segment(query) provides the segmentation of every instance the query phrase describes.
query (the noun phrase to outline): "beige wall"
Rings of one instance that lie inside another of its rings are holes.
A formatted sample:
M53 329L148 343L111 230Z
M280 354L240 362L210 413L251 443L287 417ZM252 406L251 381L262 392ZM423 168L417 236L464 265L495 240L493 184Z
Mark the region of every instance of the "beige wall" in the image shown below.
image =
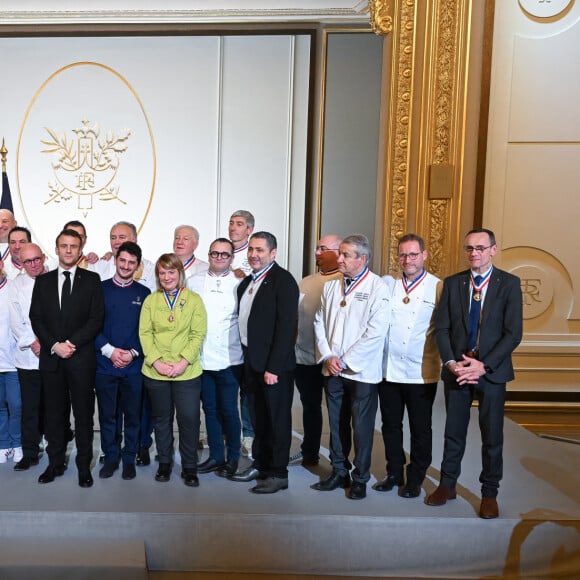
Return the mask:
M577 57L580 52L580 4L576 2L558 2L540 8L553 11L533 14L523 9L526 4L539 9L538 2L496 1L483 224L495 230L501 251L497 263L521 277L524 296L525 337L517 353L517 380L510 388L518 390L580 392L580 263L578 259L580 200L580 62Z

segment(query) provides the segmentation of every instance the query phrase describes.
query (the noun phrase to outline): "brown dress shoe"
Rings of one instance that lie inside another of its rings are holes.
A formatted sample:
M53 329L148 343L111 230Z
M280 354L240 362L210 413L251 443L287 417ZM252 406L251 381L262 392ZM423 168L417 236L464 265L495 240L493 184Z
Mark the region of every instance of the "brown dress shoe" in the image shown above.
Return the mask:
M479 516L484 519L492 519L497 518L499 514L498 503L494 497L483 497L481 503L480 507Z
M449 500L456 499L456 492L455 488L450 488L446 486L440 484L437 488L433 493L426 497L425 502L427 505L434 506L439 506L444 505Z

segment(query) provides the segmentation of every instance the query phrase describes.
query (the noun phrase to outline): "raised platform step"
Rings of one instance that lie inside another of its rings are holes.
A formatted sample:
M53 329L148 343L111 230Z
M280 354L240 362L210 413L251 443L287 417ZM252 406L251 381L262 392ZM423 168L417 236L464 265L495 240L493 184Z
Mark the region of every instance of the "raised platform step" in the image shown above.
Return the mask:
M9 544L21 554L21 562L43 542L56 542L66 553L74 540L84 540L95 557L78 559L86 563L104 564L102 541L121 547L128 540L144 545L149 571L188 571L257 574L297 574L402 578L577 578L580 567L580 446L540 438L510 421L505 421L505 474L499 494L500 518L486 521L477 517L480 499L480 441L476 408L472 417L457 499L437 508L424 505L424 496L434 490L439 478L444 414L442 398L436 401L433 424L434 460L420 497L412 499L399 498L395 490L383 494L368 487L368 497L360 502L346 499L344 490L317 492L309 487L331 471L326 454L316 468L290 467L289 489L266 497L248 493L252 484L230 482L211 473L200 476L200 488L187 488L179 476L179 456L169 483L154 482L156 464L138 468L135 480L123 481L119 472L106 481L96 477L92 489L79 488L72 452L67 472L50 484L39 485L36 480L46 465L46 458L26 472L14 472L12 462L0 466L0 546L10 554ZM385 477L384 453L378 422L370 481ZM98 577L110 580L114 576L100 572ZM81 577L62 574L59 579ZM299 446L298 433L292 451Z
M33 537L13 539L3 538L0 544L0 579L5 580L61 580L65 579L88 580L148 580L144 541L119 539L111 540L76 539L74 533L67 538L55 532L55 539ZM85 526L90 524L85 520Z

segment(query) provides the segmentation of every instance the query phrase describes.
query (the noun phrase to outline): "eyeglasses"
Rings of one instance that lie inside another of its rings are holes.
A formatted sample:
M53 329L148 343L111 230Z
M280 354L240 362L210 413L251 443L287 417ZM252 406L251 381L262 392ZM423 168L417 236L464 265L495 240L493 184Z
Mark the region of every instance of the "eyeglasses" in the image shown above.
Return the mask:
M35 264L35 265L41 262L43 258L41 256L33 258L24 260L22 263L24 264L22 265L28 265Z
M398 254L398 259L402 261L406 259L413 261L417 260L418 258L421 254L419 253L402 253Z
M321 252L334 251L336 252L340 250L337 248L329 248L325 246L316 246L315 249L316 252Z
M214 259L229 259L232 255L231 253L225 252L212 251L208 253L209 257L213 258Z
M491 245L489 246L464 246L464 251L467 253L477 252L478 253L482 253L486 250L492 247Z

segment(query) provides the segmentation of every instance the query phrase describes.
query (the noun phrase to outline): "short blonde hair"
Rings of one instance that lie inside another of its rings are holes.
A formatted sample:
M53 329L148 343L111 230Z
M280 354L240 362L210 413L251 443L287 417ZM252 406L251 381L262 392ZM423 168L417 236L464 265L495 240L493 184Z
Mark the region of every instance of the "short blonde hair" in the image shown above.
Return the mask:
M186 282L185 272L180 258L175 253L168 253L160 255L155 265L155 276L158 289L161 289L161 285L159 279L159 269L162 268L168 270L173 269L178 271L179 275L179 287L184 287Z

